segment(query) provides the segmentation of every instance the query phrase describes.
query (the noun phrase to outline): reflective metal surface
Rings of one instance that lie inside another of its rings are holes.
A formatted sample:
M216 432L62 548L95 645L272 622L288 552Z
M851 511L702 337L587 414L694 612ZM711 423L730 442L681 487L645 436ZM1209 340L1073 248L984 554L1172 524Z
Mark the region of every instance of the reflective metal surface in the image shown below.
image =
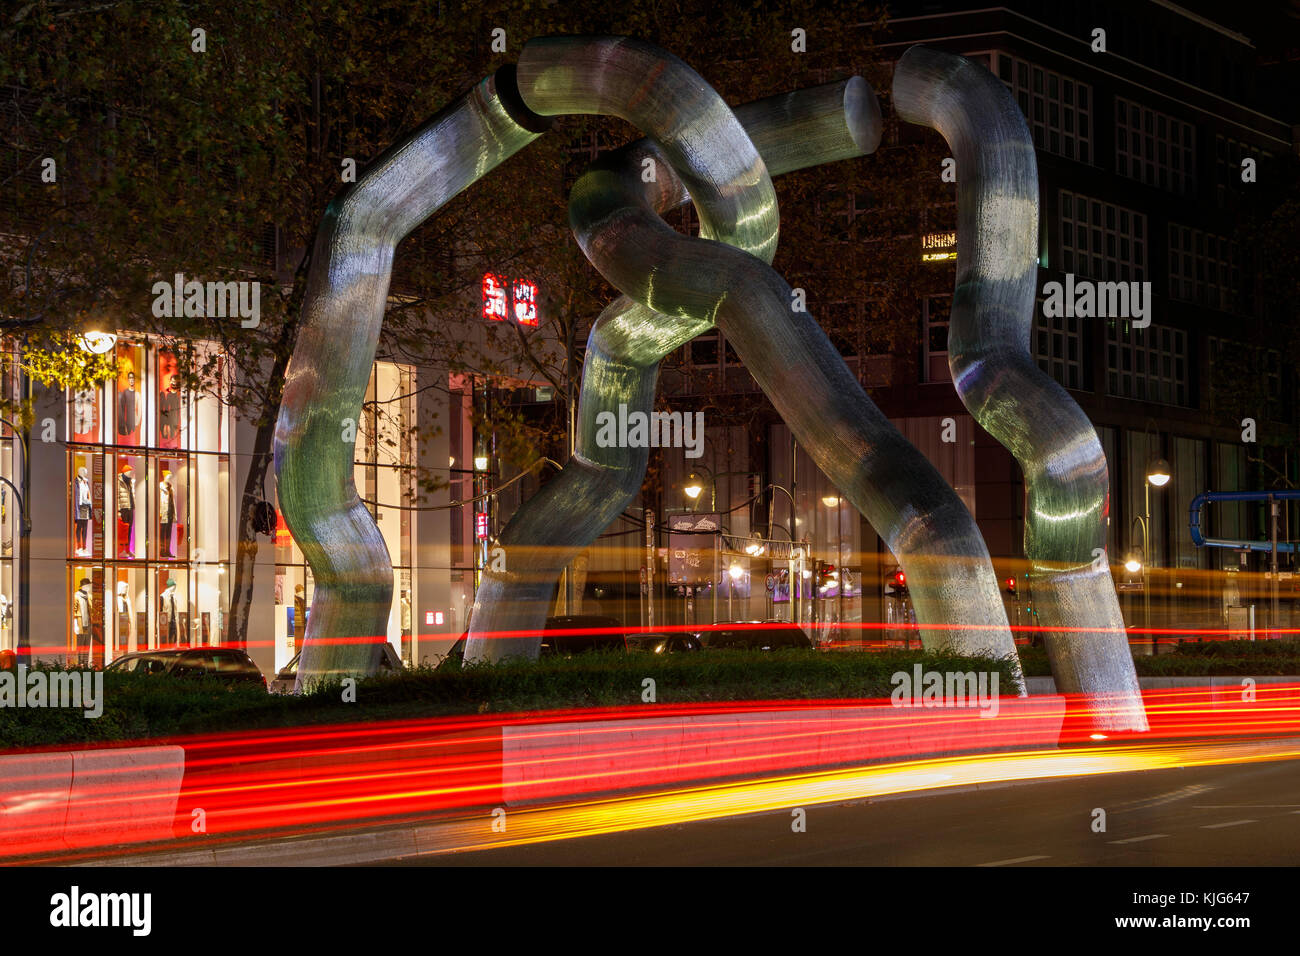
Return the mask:
M640 485L647 452L633 449L595 449L595 415L623 403L646 412L653 401L654 364L669 351L716 322L815 461L885 539L906 570L927 646L1015 655L990 558L972 518L953 490L872 404L810 313L792 310L792 289L768 267L774 248L776 228L735 217L735 183L755 185L751 148L735 139L734 119L704 101L679 132L686 143L703 132L701 147L682 149L647 124L617 110L619 84L634 84L638 104L672 98L671 92L652 92L671 70L653 62L619 62L631 48L624 42L597 41L588 49L573 41L546 41L526 47L519 68L521 97L536 112L607 109L651 131L651 140L620 151L578 180L571 197L570 217L583 250L607 279L651 313L617 301L593 328L582 396L579 453L563 475L519 511L503 535L509 572L484 578L466 657L479 660L534 653L554 574L573 552L589 543L629 503ZM861 154L879 141L879 122L861 88L851 83L828 96L823 87L816 108L800 114L796 96L779 97L743 108L756 137L786 169ZM661 155L701 211L702 239L684 237L667 226L657 214L681 199ZM595 96L586 100L571 89L586 68L610 68L593 83ZM716 167L740 177L718 191L713 162L718 148L726 150ZM642 159L650 156L659 172L655 183L644 183ZM480 634L518 634L484 641ZM770 195L765 175L756 186ZM697 77L693 89L708 89Z
M355 435L384 317L394 248L397 242L447 201L538 136L545 124L517 105L509 68L486 80L376 160L328 208L316 237L300 327L290 364L275 434L274 457L280 505L289 528L312 570L316 584L295 686L299 690L321 676L372 673L378 666L392 604L393 572L386 546L372 516L359 499L353 480Z
M939 130L954 152L958 186L958 262L948 344L951 375L963 402L980 424L1012 452L1024 472L1028 493L1025 545L1034 600L1047 633L1046 643L1058 691L1096 697L1092 713L1099 730L1146 730L1147 723L1119 605L1104 550L1109 510L1107 464L1093 425L1064 389L1038 367L1030 352L1037 277L1038 182L1032 138L1016 103L1000 81L978 64L954 55L914 46L900 59L893 79L894 106L903 119Z

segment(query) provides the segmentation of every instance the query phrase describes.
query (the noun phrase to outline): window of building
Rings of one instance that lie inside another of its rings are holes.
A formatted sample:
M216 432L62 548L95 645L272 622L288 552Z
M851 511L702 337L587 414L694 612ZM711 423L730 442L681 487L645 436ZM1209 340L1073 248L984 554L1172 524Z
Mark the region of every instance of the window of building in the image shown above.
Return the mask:
M1062 271L1101 281L1143 281L1146 275L1147 255L1147 219L1143 214L1092 198L1062 190L1059 207L1061 260Z
M1116 170L1121 175L1180 194L1195 192L1195 128L1192 124L1117 96L1115 109L1116 123Z
M1171 298L1205 305L1216 309L1229 310L1235 306L1241 279L1236 244L1229 239L1170 222L1168 227L1169 247L1169 294Z
M1082 321L1076 316L1067 317L1063 316L1049 317L1043 315L1042 299L1036 301L1034 339L1034 354L1040 368L1049 374L1064 387L1077 390L1085 388L1083 372L1083 359Z
M1189 396L1187 377L1187 332L1166 326L1133 328L1128 320L1110 319L1107 323L1107 382L1109 395L1174 405L1189 405Z
M206 345L185 346L186 352L123 337L115 347L119 374L98 388L67 392L68 604L67 654L81 662L100 664L120 654L175 644L209 645L224 642L228 600L229 500L228 411L221 399L226 369L222 357ZM204 368L199 388L188 388L182 367Z
M928 296L922 299L922 338L925 381L931 383L951 381L951 375L948 363L948 339L952 296Z
M1220 134L1215 137L1215 168L1216 198L1219 208L1227 208L1243 186L1242 173L1242 161L1246 158L1255 158L1257 180L1262 180L1265 174L1263 167L1270 165L1273 157L1272 153Z
M1036 66L1026 61L999 52L995 54L997 75L1011 91L1027 121L1037 148L1085 163L1092 162L1092 87L1088 84Z

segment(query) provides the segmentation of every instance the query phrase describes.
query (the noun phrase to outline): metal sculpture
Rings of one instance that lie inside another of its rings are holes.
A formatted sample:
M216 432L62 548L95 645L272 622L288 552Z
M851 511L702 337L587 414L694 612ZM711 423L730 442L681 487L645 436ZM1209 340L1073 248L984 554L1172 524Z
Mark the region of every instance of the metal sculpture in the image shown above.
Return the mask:
M315 592L296 680L296 690L322 677L371 673L378 668L391 607L393 574L388 551L374 519L358 498L353 477L356 428L381 332L395 244L458 193L540 135L550 122L527 111L517 100L511 67L485 80L377 160L328 207L315 241L300 327L289 366L274 438L274 460L280 504L287 524L314 574Z
M792 289L768 266L777 245L778 217L770 174L869 153L879 140L879 117L873 94L859 78L753 103L734 112L686 64L653 46L625 38L559 37L526 43L516 68L504 68L379 159L329 208L315 244L301 331L289 369L276 435L275 464L285 518L316 576L317 590L298 676L298 687L323 676L373 671L391 606L392 570L384 542L353 487L350 423L357 420L379 336L395 244L424 218L547 129L547 117L572 112L621 116L649 135L601 161L574 185L570 221L586 256L625 296L608 307L592 329L583 376L578 452L557 477L520 508L502 535L507 571L484 574L466 659L537 654L539 631L559 568L606 527L639 489L647 462L645 448L599 448L594 440L597 414L619 406L649 411L661 357L716 323L815 461L882 536L906 570L927 646L1004 655L1015 653L986 546L957 494L871 403L811 315L793 307ZM1096 539L1106 465L1085 417L1027 356L1027 336L1037 204L1032 148L1014 104L988 72L915 48L901 61L894 94L905 117L934 125L954 141L964 178L962 213L952 349L954 380L976 419L1011 448L1027 471L1033 512L1025 538L1050 621L1087 630L1092 640L1054 638L1052 656L1061 689L1121 695L1109 726L1145 727L1130 659L1125 670L1113 649L1117 607L1110 579L1079 558ZM703 223L699 239L677 234L659 214L690 200ZM974 118L993 124L985 147L970 126Z
M755 145L781 172L872 152L879 140L879 112L869 88L857 79L750 104L736 112L711 110L690 118L690 130L706 145L687 154L702 168L684 170L654 137L617 151L578 180L571 195L570 218L578 241L597 269L628 297L611 305L592 329L584 372L577 453L560 476L520 508L501 536L507 570L485 572L466 649L466 660L497 660L515 654L536 656L550 592L562 565L590 542L630 503L642 483L647 453L644 449L603 449L593 440L598 413L618 409L650 411L659 359L717 322L754 377L822 470L880 533L908 573L926 647L1014 657L1015 652L988 552L973 520L953 489L872 403L809 312L794 309L792 290L767 266L775 250L765 225L733 240L719 233L692 183L729 162L736 147L730 124L742 117ZM649 74L657 86L709 89L684 63L641 47L622 45L601 59L600 85L608 103L640 94ZM556 92L583 75L555 49L573 41L551 40L527 44L519 62L520 96L530 109L544 115L579 106L581 99ZM690 197L701 210L701 240L680 236L659 215ZM647 158L660 172L650 184L642 174Z
M894 74L893 103L901 118L939 130L954 153L958 179L958 261L948 345L951 374L961 399L978 423L1012 452L1024 473L1028 494L1025 539L1030 578L1058 691L1089 696L1095 727L1112 730L1147 730L1147 719L1105 550L1109 495L1107 463L1094 426L1061 385L1039 368L1029 350L1037 281L1038 182L1033 142L1021 111L1000 81L980 65L955 55L914 46L901 57Z

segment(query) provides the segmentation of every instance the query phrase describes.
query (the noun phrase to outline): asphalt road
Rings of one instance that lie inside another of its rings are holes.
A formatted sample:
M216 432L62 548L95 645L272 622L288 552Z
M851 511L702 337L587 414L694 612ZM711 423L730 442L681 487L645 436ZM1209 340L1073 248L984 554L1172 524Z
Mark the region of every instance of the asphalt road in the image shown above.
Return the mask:
M1300 760L1145 771L987 786L977 789L885 797L849 803L806 806L805 832L795 832L791 811L787 810L526 845L389 860L384 865L455 866L693 866L708 865L781 866L1292 866L1300 864ZM1094 832L1094 809L1105 810L1105 832Z

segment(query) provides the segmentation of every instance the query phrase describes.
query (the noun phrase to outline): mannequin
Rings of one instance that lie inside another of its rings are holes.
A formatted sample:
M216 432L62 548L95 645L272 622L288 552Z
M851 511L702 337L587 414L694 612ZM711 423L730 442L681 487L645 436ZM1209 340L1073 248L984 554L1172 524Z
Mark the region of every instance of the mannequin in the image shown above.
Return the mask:
M91 579L82 577L73 598L73 630L79 658L83 663L88 659L88 653L93 643L92 624Z
M118 477L117 502L119 521L119 557L134 558L133 544L135 504L135 487L133 471L131 465L124 465Z
M165 591L161 594L161 614L159 622L161 643L170 644L176 644L179 638L179 623L176 602L176 579L168 578Z
M116 588L117 640L117 645L119 649L128 647L131 633L132 610L131 603L128 593L129 589L127 581L119 581Z
M134 372L127 372L127 388L119 393L118 400L118 420L117 429L119 436L129 436L136 430L139 420L139 397L135 385L135 377Z
M159 488L159 509L160 535L159 551L160 557L173 558L172 547L172 532L174 523L176 519L176 512L174 500L174 491L169 470L163 470Z
M78 469L73 486L72 495L76 557L89 556L88 540L88 527L92 512L92 502L87 470L84 466Z

